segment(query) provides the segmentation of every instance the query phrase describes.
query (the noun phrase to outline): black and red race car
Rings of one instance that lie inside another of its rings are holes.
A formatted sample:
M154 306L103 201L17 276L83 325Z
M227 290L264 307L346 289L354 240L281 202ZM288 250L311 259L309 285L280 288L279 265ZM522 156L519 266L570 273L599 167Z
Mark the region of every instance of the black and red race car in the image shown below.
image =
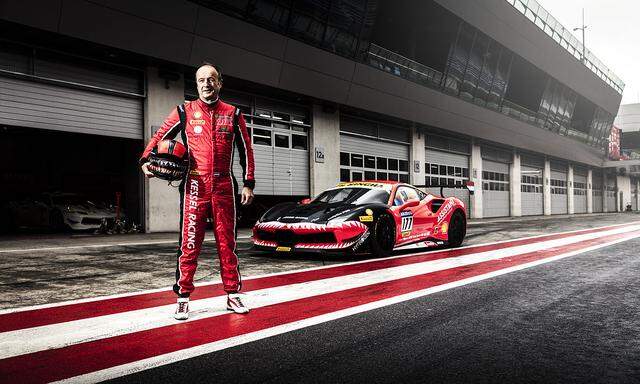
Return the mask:
M386 256L395 250L423 247L445 246L456 247L462 245L466 232L467 211L464 202L454 197L445 198L424 192L415 186L393 181L340 182L335 188L324 191L313 200L306 199L299 203L292 202L279 204L271 208L258 220L253 229L253 242L257 249L281 252L321 251L332 252L371 253L376 256Z

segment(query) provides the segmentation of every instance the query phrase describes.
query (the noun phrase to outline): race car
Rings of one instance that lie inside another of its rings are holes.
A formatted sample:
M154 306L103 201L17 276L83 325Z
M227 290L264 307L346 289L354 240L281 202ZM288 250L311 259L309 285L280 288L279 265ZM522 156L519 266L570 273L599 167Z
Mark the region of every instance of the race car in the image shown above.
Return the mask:
M280 252L292 252L315 251L353 253L369 253L379 257L388 256L392 251L410 248L445 246L456 247L461 245L466 234L467 211L463 202L455 197L443 197L424 192L416 186L395 181L340 182L336 187L326 190L312 200L306 199L299 203L293 202L279 204L266 211L253 228L253 242L256 249ZM432 185L423 187L453 187Z

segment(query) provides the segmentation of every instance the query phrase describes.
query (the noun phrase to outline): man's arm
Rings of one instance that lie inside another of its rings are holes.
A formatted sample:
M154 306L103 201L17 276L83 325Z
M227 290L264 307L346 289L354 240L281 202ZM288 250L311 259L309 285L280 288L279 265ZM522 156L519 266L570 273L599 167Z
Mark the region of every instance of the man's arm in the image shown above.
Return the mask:
M236 118L237 124L235 124L236 131L235 138L236 146L239 153L239 161L243 171L243 186L251 189L255 189L255 180L254 173L255 169L254 156L252 145L243 115L237 107L236 109Z
M236 124L234 124L235 133L234 138L239 154L239 161L243 171L243 187L241 195L241 202L243 205L247 205L251 203L254 197L253 190L255 186L255 181L254 172L255 168L253 148L244 118L239 108L236 108L235 113L235 118Z
M176 108L171 113L165 120L160 128L155 133L150 140L143 152L139 160L140 165L144 165L148 161L148 157L153 149L157 144L160 141L164 139L174 139L179 132L181 127L179 115Z

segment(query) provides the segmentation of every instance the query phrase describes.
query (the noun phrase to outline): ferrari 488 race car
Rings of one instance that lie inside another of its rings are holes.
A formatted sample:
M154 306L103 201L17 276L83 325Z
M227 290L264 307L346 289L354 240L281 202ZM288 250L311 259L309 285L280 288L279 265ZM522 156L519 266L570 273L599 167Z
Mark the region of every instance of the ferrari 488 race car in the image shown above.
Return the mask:
M257 249L284 252L321 251L328 252L371 253L376 256L386 256L395 250L410 248L442 246L460 247L466 233L466 208L462 201L454 197L441 197L426 193L411 185L392 181L361 181L357 182L342 182L334 188L325 191L312 200L306 199L299 203L292 202L279 204L268 210L258 221L253 229L253 242Z

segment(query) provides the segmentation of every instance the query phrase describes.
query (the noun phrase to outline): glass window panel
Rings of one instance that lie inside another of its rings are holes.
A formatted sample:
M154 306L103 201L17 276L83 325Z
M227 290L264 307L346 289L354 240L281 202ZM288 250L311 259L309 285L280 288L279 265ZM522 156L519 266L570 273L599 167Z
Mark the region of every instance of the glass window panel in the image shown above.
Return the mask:
M363 174L361 173L363 172L353 171L352 174L352 180L355 181L362 181Z
M456 175L455 174L455 167L451 166L447 166L447 175L452 176Z
M291 128L292 131L301 132L307 132L308 130L308 128L303 126L300 126L292 125Z
M388 159L388 169L391 170L398 170L398 160L396 159Z
M447 63L447 76L445 84L445 91L456 94L459 93L461 84L463 79L468 58L472 46L474 35L474 31L472 27L462 22L458 35L457 43L450 53Z
M431 171L430 173L435 175L439 174L439 168L437 164L431 164Z
M364 167L367 168L376 168L376 161L375 157L371 156L365 156L364 159Z
M365 180L374 180L376 179L375 175L376 173L372 171L365 171Z
M295 135L290 136L292 137L292 148L295 149L306 150L308 149L307 140L307 136L297 135L293 134Z
M255 125L257 125L269 127L271 126L271 121L263 118L253 117L252 119L252 123Z
M399 181L406 183L410 182L409 181L409 175L407 174L400 174L399 177Z
M467 64L464 79L461 88L459 96L464 99L470 100L473 98L482 67L484 62L489 40L486 36L477 31L475 40Z
M401 171L408 172L408 161L404 160L399 160L399 170Z
M387 173L383 172L377 172L377 179L380 180L387 180Z
M363 155L357 154L351 154L351 166L356 167L363 167Z
M275 145L276 147L285 148L289 148L289 136L287 135L276 134L274 135L275 137Z
M283 113L277 112L273 112L273 119L275 119L281 121L289 121L290 119L290 115Z
M340 181L350 181L350 171L351 170L342 168L341 170L340 168Z
M253 135L253 143L257 145L261 145L270 146L272 145L271 137L266 137Z
M377 168L380 169L387 169L387 159L382 157L377 157ZM386 177L385 178L386 180Z
M388 180L397 181L398 181L398 174L394 173L389 173L388 176Z

